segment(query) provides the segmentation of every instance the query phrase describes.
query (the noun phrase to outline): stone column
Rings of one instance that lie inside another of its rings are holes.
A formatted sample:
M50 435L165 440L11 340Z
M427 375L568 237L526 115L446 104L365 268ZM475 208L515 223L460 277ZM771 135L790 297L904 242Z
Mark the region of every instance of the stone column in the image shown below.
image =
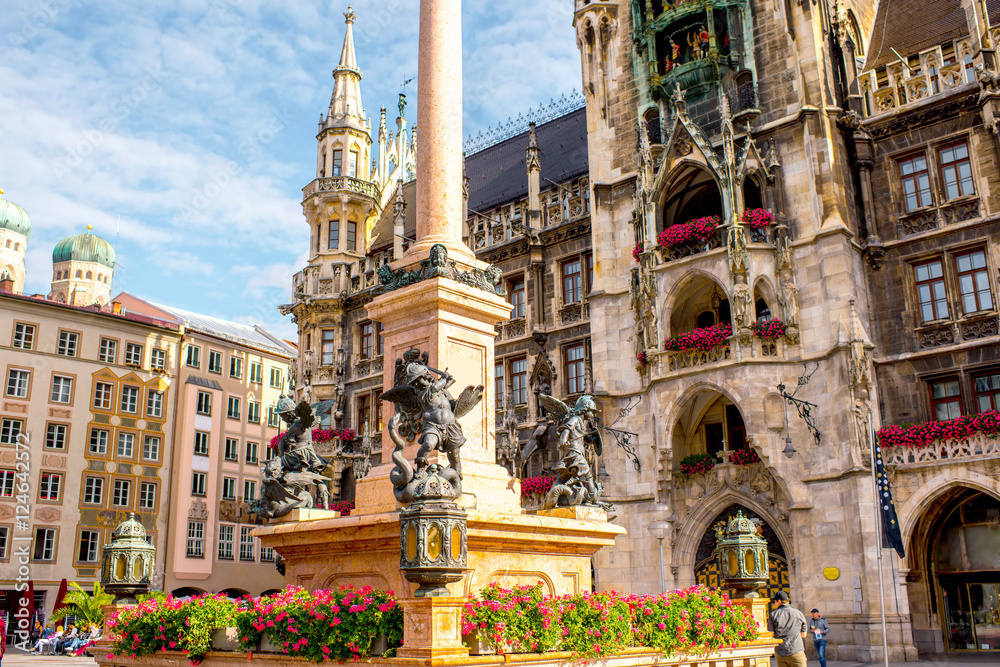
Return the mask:
M461 0L421 0L420 9L418 80L418 115L420 130L417 140L416 219L416 242L406 254L407 264L426 257L432 244L441 243L448 247L450 257L461 263L471 264L475 261L472 252L462 242L463 208L463 180L462 62Z

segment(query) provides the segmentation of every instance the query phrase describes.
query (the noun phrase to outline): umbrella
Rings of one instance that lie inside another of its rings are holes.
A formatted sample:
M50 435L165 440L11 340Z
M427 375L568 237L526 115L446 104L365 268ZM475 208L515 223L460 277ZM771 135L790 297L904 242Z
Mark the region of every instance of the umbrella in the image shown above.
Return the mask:
M66 595L68 591L68 586L67 579L63 578L60 583L53 611L54 612L65 606L67 606L64 601Z

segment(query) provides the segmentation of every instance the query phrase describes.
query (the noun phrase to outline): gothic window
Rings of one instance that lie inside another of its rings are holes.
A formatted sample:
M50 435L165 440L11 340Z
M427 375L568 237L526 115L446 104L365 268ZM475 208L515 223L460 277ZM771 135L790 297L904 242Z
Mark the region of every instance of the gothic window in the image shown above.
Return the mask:
M348 176L354 178L358 178L358 162L359 154L357 150L353 150L349 152L348 172Z
M325 329L321 331L321 364L325 366L334 364L335 342L334 343L335 330L331 329Z
M354 221L348 221L347 226L347 250L355 252L357 251L357 241L356 237L357 231L357 223Z
M762 298L758 298L755 303L756 321L766 321L772 319L772 313L766 301Z
M498 360L495 364L495 371L494 375L495 385L495 401L496 409L501 410L504 408L505 395L505 370L504 361Z
M938 149L939 166L942 184L945 192L945 198L949 200L975 194L971 164L967 144L964 140L955 144Z
M958 255L955 258L959 289L964 313L969 314L982 311L992 310L994 306L991 294L989 276L986 264L985 252L981 249Z
M510 365L512 390L512 394L515 405L523 405L527 403L527 361L524 357L510 361Z
M653 108L646 111L644 115L644 122L649 144L657 144L661 143L661 131L659 109Z
M565 348L565 373L567 385L566 392L570 395L582 393L585 391L585 364L584 343L579 343Z
M915 265L914 270L916 281L916 289L922 322L928 322L949 317L949 313L941 259L937 259Z
M525 317L525 281L523 276L511 278L508 282L508 293L510 301L513 307L510 316L512 319Z
M960 392L960 383L956 377L929 382L932 415L936 421L945 421L957 418L962 415L962 402Z
M332 176L336 177L341 175L342 167L342 150L337 149L332 152Z
M339 227L340 225L339 220L329 220L328 249L335 250L339 248Z
M901 182L905 211L911 211L932 205L930 182L926 158L925 154L920 154L898 161L898 165Z
M581 301L581 293L582 289L581 278L581 263L579 258L577 258L563 263L561 267L562 271L563 289L563 303L567 305Z

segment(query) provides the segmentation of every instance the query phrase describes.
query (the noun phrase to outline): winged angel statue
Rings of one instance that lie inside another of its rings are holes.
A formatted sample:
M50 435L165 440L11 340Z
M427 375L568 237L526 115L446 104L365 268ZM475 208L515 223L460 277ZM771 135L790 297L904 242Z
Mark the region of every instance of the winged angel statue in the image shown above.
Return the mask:
M538 398L540 403L548 412L551 418L558 424L560 461L551 469L558 475L545 499L544 508L551 509L559 505L575 505L586 504L607 508L611 505L601 501L602 485L596 481L597 457L603 454L603 441L597 426L597 408L593 398L588 395L581 396L572 408L554 397L540 394Z
M332 480L327 474L328 462L316 452L313 446L311 428L315 421L315 408L329 410L329 406L322 402L314 406L305 401L296 404L291 398L283 396L278 400L277 409L281 418L287 425L287 429L283 434L272 457L264 464L261 495L251 506L250 511L263 517L272 518L284 516L294 509L313 507L315 500L324 506L330 501L329 484ZM318 498L314 500L314 490Z
M390 475L397 501L404 503L418 500L426 478L431 475L439 477L450 489L436 489L441 495L455 498L461 494L461 463L460 450L466 441L461 426L457 420L466 414L482 399L483 386L467 386L455 400L447 390L456 380L448 373L427 366L428 354L410 348L396 363L394 387L381 395L381 399L394 403L395 413L388 423L389 435L395 446L391 457L396 466ZM402 453L406 444L416 439L420 446L412 466ZM429 456L434 451L441 451L446 455L449 463L448 468L429 463Z

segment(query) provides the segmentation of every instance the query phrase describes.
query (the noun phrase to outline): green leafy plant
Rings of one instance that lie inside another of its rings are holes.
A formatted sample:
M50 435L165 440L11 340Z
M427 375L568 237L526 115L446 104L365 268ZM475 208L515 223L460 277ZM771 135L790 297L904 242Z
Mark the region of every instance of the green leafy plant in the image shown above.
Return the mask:
M187 654L192 664L198 664L203 656L211 647L212 634L215 629L234 626L238 603L222 594L205 595L184 601L167 596L164 600L150 599L135 606L126 608L116 613L109 622L109 629L115 634L111 656L120 655L135 658L170 650L178 650Z
M755 622L748 609L733 604L725 593L702 586L665 593L658 596L637 596L628 598L636 644L661 650L668 657L678 652L702 654L728 647L735 648L739 642L753 641L758 638L759 632Z
M472 598L464 607L462 622L462 635L478 634L480 642L497 649L503 655L506 646L510 646L514 651L535 653L550 650L556 646L561 637L555 606L544 596L541 583L532 586L522 585L509 589L502 588L494 582L480 591L479 599Z
M66 605L54 611L51 617L52 622L61 620L70 615L75 616L78 626L83 622L89 625L103 625L103 607L114 602L114 596L105 592L100 583L94 582L93 587L93 594L89 593L76 582L69 584L74 590L68 591L63 600Z
M630 611L628 603L615 592L585 593L560 598L559 611L562 634L561 648L585 657L600 657L613 655L632 645L632 640Z
M265 634L288 655L304 657L316 663L326 660L355 660L368 655L373 641L382 634L386 635L390 649L387 655L394 655L395 649L402 644L403 619L402 610L392 592L365 587L361 589L322 590L310 593L301 587L290 587L280 593L256 599L244 598L235 619L242 650L253 650Z

